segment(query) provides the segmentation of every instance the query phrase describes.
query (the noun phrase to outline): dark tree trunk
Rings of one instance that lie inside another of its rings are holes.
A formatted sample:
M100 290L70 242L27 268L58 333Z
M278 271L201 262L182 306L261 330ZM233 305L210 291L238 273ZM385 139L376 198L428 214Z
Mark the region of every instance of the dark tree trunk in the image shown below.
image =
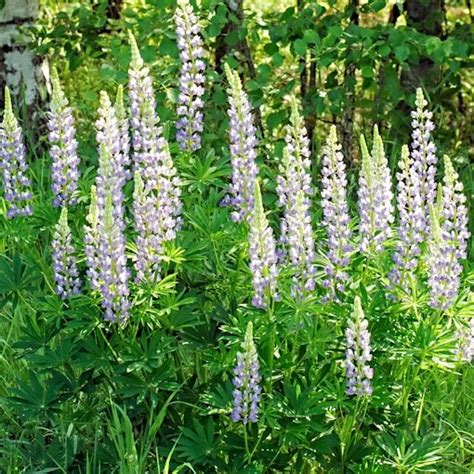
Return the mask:
M123 0L108 0L107 8L106 13L107 11L107 17L111 19L117 20L120 19L121 12L123 4Z
M347 161L349 164L353 163L353 127L355 107L355 74L356 68L354 63L347 61L344 74L344 83L346 94L345 110L344 111L342 121L342 149ZM355 25L359 25L359 15L358 10L359 4L359 0L350 0L352 9L352 12L350 18L350 22Z
M238 23L234 23L229 19L216 39L215 50L215 69L218 74L222 75L223 71L223 64L226 56L234 51L241 55L247 68L249 77L254 80L256 77L256 71L248 42L246 37L240 38L238 42L234 45L230 46L227 41L228 36L233 33L242 29L244 17L243 6L243 0L226 0L227 9L238 19ZM264 132L260 108L255 108L254 113L256 124L263 136Z
M406 15L407 25L414 28L421 33L442 38L443 37L444 7L444 0L406 0L404 4L404 8ZM440 67L433 63L433 61L426 57L421 57L418 63L411 65L409 69L402 72L401 77L401 82L403 86L408 92L412 92L418 87L422 85L432 88L438 84L441 79L440 75L441 71Z
M317 67L314 55L311 51L307 56L300 59L299 62L301 71L300 74L300 85L301 97L305 119L305 126L307 130L309 141L310 150L313 151L314 143L314 132L316 120L316 114L311 102L312 97L316 90L316 81ZM297 3L298 12L301 12L304 8L305 0L298 0Z

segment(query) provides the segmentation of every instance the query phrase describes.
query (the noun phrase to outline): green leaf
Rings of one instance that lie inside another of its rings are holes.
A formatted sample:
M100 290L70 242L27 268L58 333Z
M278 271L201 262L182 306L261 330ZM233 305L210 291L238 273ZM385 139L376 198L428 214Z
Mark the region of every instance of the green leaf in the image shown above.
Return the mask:
M410 49L407 45L403 44L395 48L395 55L397 59L401 62L405 62L406 60L410 55Z
M293 48L297 55L304 57L306 53L307 48L307 44L306 41L300 38L300 39L295 40L293 43Z
M374 75L374 70L372 66L368 65L364 65L361 69L361 73L364 78L372 78Z

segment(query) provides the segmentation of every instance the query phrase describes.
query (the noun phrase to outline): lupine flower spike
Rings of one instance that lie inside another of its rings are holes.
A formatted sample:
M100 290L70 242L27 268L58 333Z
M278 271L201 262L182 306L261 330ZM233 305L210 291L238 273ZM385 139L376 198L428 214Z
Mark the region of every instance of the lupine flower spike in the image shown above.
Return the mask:
M170 154L168 145L163 136L155 110L156 106L149 69L145 67L133 35L130 35L132 58L129 71L129 87L131 107L131 121L134 170L139 172L142 189L135 193L134 214L138 253L135 264L137 272L137 282L146 279L151 281L159 277L159 264L162 258L163 242L173 240L181 225L180 179L178 177Z
M54 234L52 244L52 254L54 277L56 284L56 292L63 300L73 295L81 293L81 284L77 264L77 260L74 254L74 250L70 228L68 224L68 212L66 207L62 207L61 214Z
M311 186L309 141L303 119L299 113L296 99L292 97L291 105L292 109L290 120L292 124L287 127L285 136L286 146L284 150L282 165L279 167L280 173L277 179L277 191L279 198L279 205L284 207L284 216L281 223L281 241L284 245L284 251L288 250L288 257L294 272L292 291L295 296L302 298L306 292L313 290L315 286L314 243L314 235L311 223L311 198L313 191Z
M404 145L401 151L401 159L399 163L399 171L397 174L397 207L399 216L399 220L397 228L398 232L398 240L393 258L394 266L390 273L389 277L392 289L397 284L406 294L410 294L412 286L416 277L416 270L420 253L420 244L422 241L422 231L424 224L423 212L419 190L419 176L412 165L412 161L410 157L408 146Z
M364 136L361 136L362 165L359 178L358 201L360 220L360 225L359 229L361 236L360 248L362 252L381 251L385 242L390 237L390 226L394 221L393 194L391 188L391 178L387 160L385 156L382 139L379 134L377 126L374 126L372 155L369 154Z
M452 306L458 294L462 269L460 260L466 258L467 239L470 237L467 228L467 210L465 205L466 199L462 192L463 188L449 158L444 156L445 170L444 184L440 193L441 202L437 209L432 206L431 220L432 218L427 260L429 272L428 277L428 284L430 288L430 304L433 308L447 310Z
M74 205L76 201L75 193L76 194L79 177L79 158L77 152L76 130L74 124L74 119L71 108L61 86L56 68L53 68L51 73L52 91L52 96L47 124L49 131L50 153L52 160L52 189L54 197L53 202L53 206L61 206Z
M352 234L349 227L350 221L346 193L347 181L341 146L337 140L336 126L332 125L328 139L324 148L322 164L322 191L323 223L327 230L329 251L328 256L329 261L326 270L326 277L322 285L331 292L326 299L337 299L337 292L343 292L348 278L347 270L350 260L350 253L352 249L349 240Z
M96 180L98 220L97 229L98 233L97 262L97 287L102 297L102 305L105 311L105 319L109 321L124 321L128 318L130 305L128 284L129 274L125 250L123 195L123 186L126 175L120 137L120 125L113 106L106 92L102 91L99 112L99 117L96 123L97 131L97 141L99 145L99 172Z
M271 298L278 301L279 297L277 290L277 279L278 275L276 247L272 229L269 225L267 218L264 211L259 183L256 180L254 189L255 197L255 205L253 214L250 222L249 243L250 269L252 273L252 280L254 292L254 296L252 302L257 308L266 308Z
M232 214L232 219L237 222L249 220L254 206L254 188L258 173L258 169L255 161L257 154L257 144L256 131L249 101L247 95L243 89L238 73L231 70L229 66L225 63L225 70L229 85L228 94L229 106L228 113L230 121L229 126L229 133L230 151L232 166L232 180L230 202L235 210Z
M372 359L370 344L370 334L368 330L368 323L364 315L360 299L357 295L354 302L354 310L352 318L348 322L348 326L346 330L346 359L345 363L347 382L347 389L346 391L348 395L365 396L370 396L372 393L372 386L371 381L373 377L373 370L369 364Z
M418 88L416 92L416 110L411 112L412 120L412 135L411 154L413 170L418 175L415 184L420 197L422 212L420 216L422 226L421 231L424 238L429 234L430 213L430 205L434 203L436 195L436 184L435 179L437 158L436 155L436 147L432 141L431 134L435 127L432 118L432 112L426 110L427 102L424 97L422 89Z
M250 321L247 326L243 348L243 352L238 352L237 357L237 363L234 370L234 374L233 383L234 387L233 396L233 409L231 417L234 422L241 422L245 425L249 422L254 423L258 421L258 412L261 393L258 354L253 339L253 327Z
M201 147L201 135L203 128L203 115L202 111L203 105L202 96L204 92L204 76L205 64L203 60L204 52L198 20L188 0L178 0L175 16L177 42L180 53L181 66L179 82L179 92L177 113L180 118L176 123L177 131L177 140L181 149L190 152L197 150Z
M4 197L8 205L7 214L7 218L13 218L17 216L27 216L32 214L32 209L30 204L30 200L32 196L30 179L28 177L28 166L26 160L26 152L21 129L13 112L10 91L6 86L5 91L5 108L3 121L0 125L0 167L3 173L3 181Z
M131 179L132 175L130 168L130 135L128 115L124 105L123 90L123 86L119 85L117 89L116 100L114 105L116 118L117 118L119 126L120 144L120 156L119 160L121 169L123 174L123 186Z
M99 236L99 211L97 203L97 197L96 186L92 185L91 190L89 213L86 217L87 223L84 228L85 237L84 238L84 250L86 258L87 274L88 279L93 290L99 290L98 276L99 264L98 258Z

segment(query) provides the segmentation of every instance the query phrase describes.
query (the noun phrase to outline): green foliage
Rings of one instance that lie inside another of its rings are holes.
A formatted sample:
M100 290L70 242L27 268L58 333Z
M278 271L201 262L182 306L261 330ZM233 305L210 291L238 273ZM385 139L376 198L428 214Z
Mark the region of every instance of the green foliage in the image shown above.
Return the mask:
M474 317L474 267L467 261L460 296L453 311L437 315L427 306L428 294L423 276L418 293L401 304L387 296L387 276L393 241L382 255L353 258L348 288L340 304L324 303L321 282L326 257L318 253L317 289L306 302L293 301L288 274L281 275L282 299L271 316L252 307L246 226L231 222L228 209L221 206L231 171L227 146L226 81L208 67L203 150L190 156L170 147L184 186L184 227L175 243L167 245L162 280L150 285L132 285L133 302L130 322L123 326L103 322L98 296L87 291L65 303L55 296L50 262L50 240L60 213L50 205L49 155L40 153L32 162L36 212L30 220L8 221L0 215L0 472L143 473L215 472L262 473L280 472L311 473L470 472L474 464L474 379L472 366L458 364L455 355L457 326ZM224 61L243 70L244 84L263 119L259 161L264 207L275 210L274 182L283 149L282 128L289 122L288 95L300 95L303 69L315 64L315 82L304 97L305 119L315 121L313 172L318 177L319 149L329 122L340 122L353 96L356 127L368 131L378 122L394 169L407 134L413 92L402 81L403 74L428 57L439 69L440 82L424 86L437 103L438 144L456 151L454 165L466 185L466 195L472 194L474 179L462 138L472 135L472 125L459 110L459 97L468 101L472 31L458 19L448 21L446 38L417 32L411 25L385 23L389 7L384 0L372 0L359 7L360 24L351 21L354 8L339 1L303 3L300 9L275 1L245 12L242 20L220 0L201 0L200 16L211 65L220 40L229 48ZM126 1L119 20L107 18L107 0L87 2L45 2L42 21L32 29L39 53L47 55L58 70L78 120L82 167L78 206L69 210L72 233L80 250L92 183L97 164L93 126L101 88L114 92L117 84L126 85L130 53L128 31L134 32L140 52L153 74L159 114L172 143L178 89L176 80L179 64L172 18L173 0ZM372 333L375 375L373 398L358 401L346 395L344 373L344 329L358 295ZM231 422L232 372L249 321L253 323L264 388L259 423L245 426ZM354 208L358 156L349 174L351 204ZM256 71L251 75L240 45L246 39ZM128 258L135 255L130 219L127 213ZM325 247L324 232L316 225L317 249ZM134 194L131 182L125 189L127 208ZM315 203L312 222L320 223L321 208ZM279 214L272 211L267 217L276 230ZM354 65L354 76L345 73L349 64ZM230 22L234 27L222 37Z

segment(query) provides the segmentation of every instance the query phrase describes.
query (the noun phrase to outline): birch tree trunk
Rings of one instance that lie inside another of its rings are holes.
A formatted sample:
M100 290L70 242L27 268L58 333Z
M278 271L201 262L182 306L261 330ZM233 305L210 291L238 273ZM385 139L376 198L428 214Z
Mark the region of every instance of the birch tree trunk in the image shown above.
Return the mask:
M41 74L34 53L28 48L26 39L21 32L21 28L36 20L38 13L38 0L0 0L0 105L3 110L3 98L5 84L11 89L12 94L18 96L22 92L27 105L31 105L35 103L38 96L38 89L37 85Z

